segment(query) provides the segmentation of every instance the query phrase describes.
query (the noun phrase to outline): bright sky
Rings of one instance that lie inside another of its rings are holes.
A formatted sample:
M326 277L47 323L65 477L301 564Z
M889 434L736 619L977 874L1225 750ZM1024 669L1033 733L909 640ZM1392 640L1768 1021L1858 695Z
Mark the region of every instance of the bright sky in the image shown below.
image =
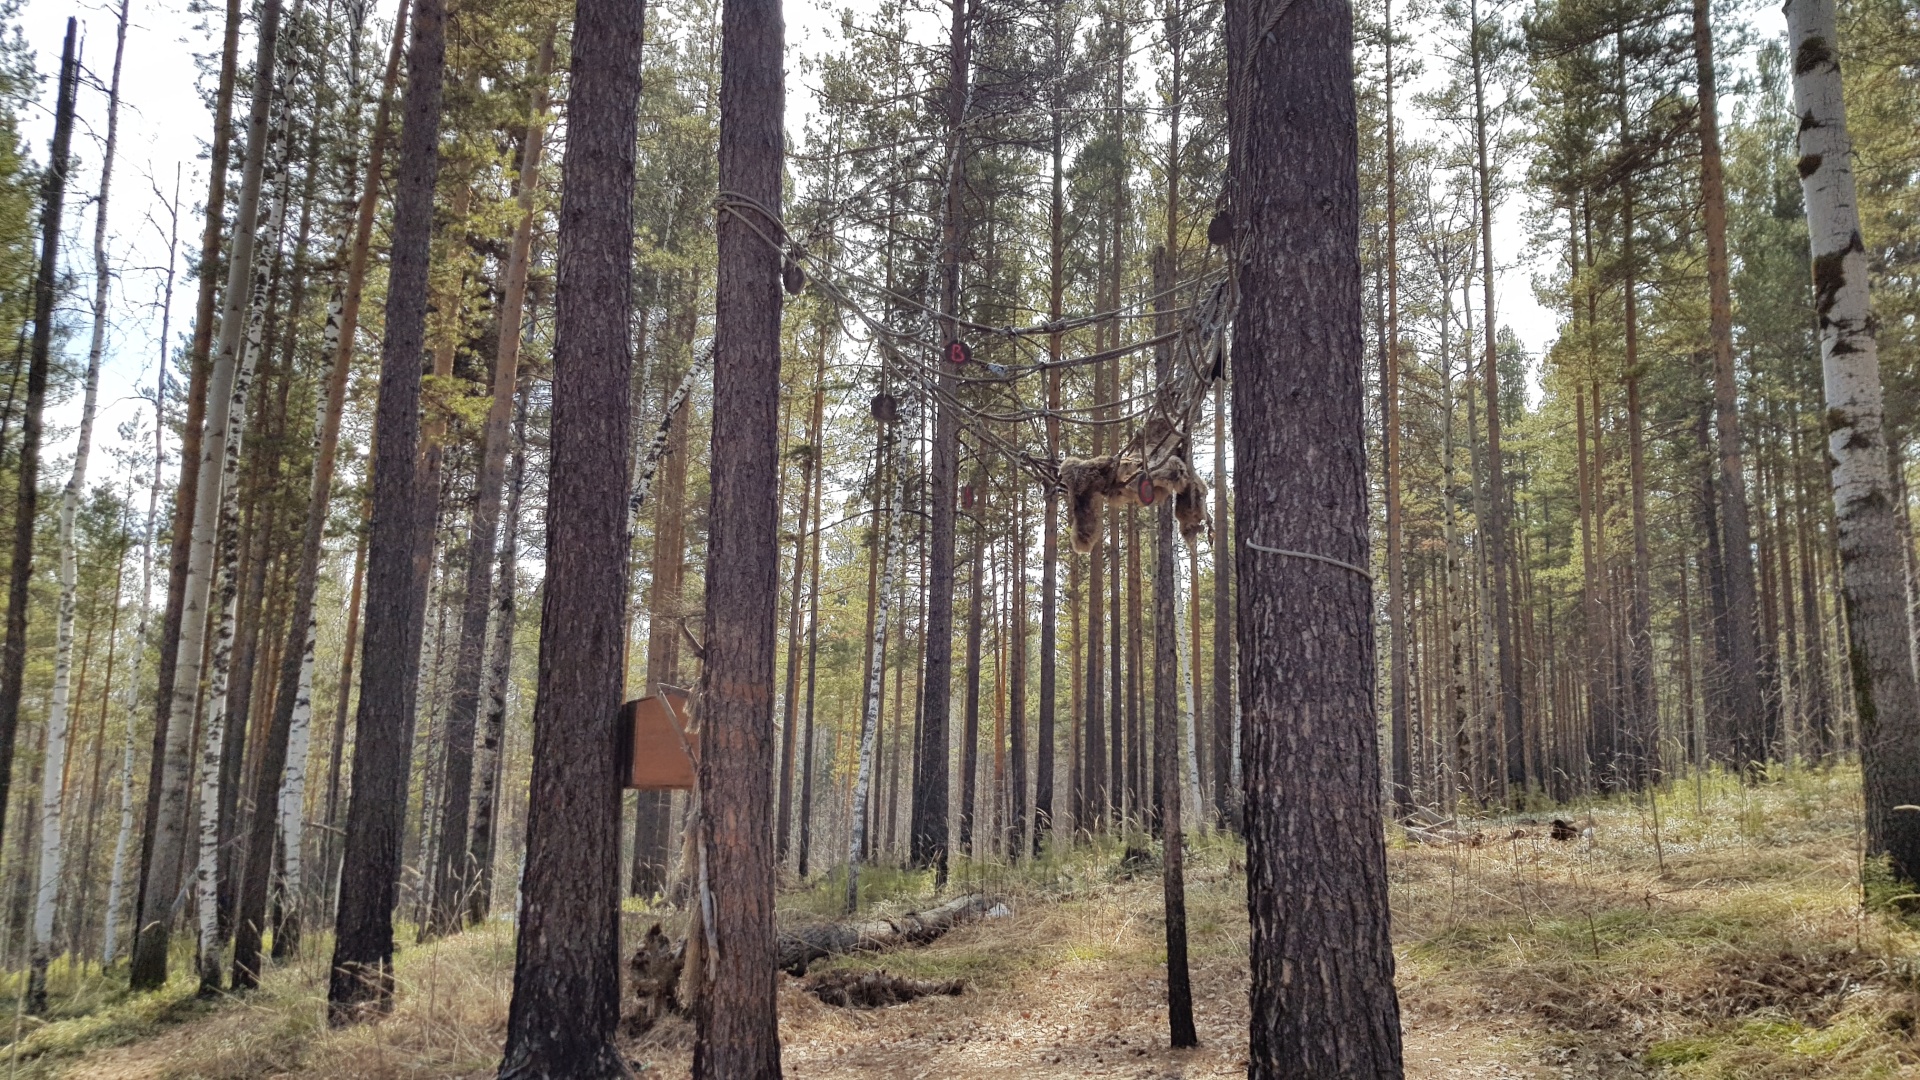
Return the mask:
M110 448L120 442L116 430L129 421L151 424L151 408L134 394L151 390L158 351L159 303L167 252L168 207L178 180L181 205L181 281L174 298L173 335L177 343L190 329L195 283L184 278L185 261L198 247L205 164L200 158L210 119L197 90L194 54L217 49L217 39L199 17L186 13L186 0L135 0L123 74L123 104L108 239L109 258L117 268L97 431L104 453L94 458L93 478L96 482L115 470ZM55 0L28 0L21 14L22 30L36 54L44 91L41 109L24 119L31 154L44 161L50 129L50 106L66 16L78 13L82 24L83 60L89 78L80 95L75 151L80 161L68 197L62 270L82 276L81 297L91 293L93 209L105 119L105 89L113 54L113 16L104 5L74 8ZM1524 199L1510 198L1496 214L1497 306L1501 322L1512 327L1536 357L1554 337L1554 316L1534 299L1531 281L1537 267L1521 221ZM820 0L789 2L789 47L794 55L822 47L836 20ZM56 406L50 416L49 475L66 470L79 409L75 399ZM66 343L64 361L76 369L85 359L87 310L67 312L75 330ZM810 105L797 77L789 86L789 127L797 134ZM1780 15L1770 6L1755 12L1757 31L1778 34ZM376 0L375 19L390 22L398 0ZM1408 134L1420 135L1431 123L1408 117ZM251 44L243 40L242 56L251 56Z

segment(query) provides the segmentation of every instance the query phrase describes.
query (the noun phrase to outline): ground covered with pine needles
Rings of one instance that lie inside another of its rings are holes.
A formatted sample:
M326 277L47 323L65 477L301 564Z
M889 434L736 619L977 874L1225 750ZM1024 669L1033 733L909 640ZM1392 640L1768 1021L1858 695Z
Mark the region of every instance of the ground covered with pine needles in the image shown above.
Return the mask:
M1857 773L1788 772L1752 788L1716 778L1674 784L1653 801L1618 799L1575 810L1459 823L1417 842L1394 829L1389 858L1410 1077L1920 1078L1920 920L1902 916L1899 891L1860 879ZM1223 1077L1244 1075L1247 947L1240 851L1229 839L1195 836L1187 883L1200 1049L1166 1049L1158 868L1126 859L1119 840L1018 869L963 864L948 889L978 889L1003 899L1008 913L971 923L926 946L815 964L814 972L886 972L945 992L878 1009L824 1005L797 979L780 975L784 1066L789 1077ZM0 1021L0 1078L491 1077L498 1061L512 972L511 926L500 922L444 941L401 950L397 1010L385 1021L335 1033L322 1024L323 960L308 959L274 973L259 993L203 1002L183 978L162 994L130 998L114 974L55 971L52 1016ZM685 1077L693 1032L672 1018L626 1044L641 1077ZM878 913L926 907L931 883L919 875L869 870L862 891ZM781 917L800 923L832 913L843 879L785 891ZM1579 840L1552 841L1547 823L1554 814L1593 829ZM657 914L630 912L635 941ZM20 987L0 982L9 1003Z

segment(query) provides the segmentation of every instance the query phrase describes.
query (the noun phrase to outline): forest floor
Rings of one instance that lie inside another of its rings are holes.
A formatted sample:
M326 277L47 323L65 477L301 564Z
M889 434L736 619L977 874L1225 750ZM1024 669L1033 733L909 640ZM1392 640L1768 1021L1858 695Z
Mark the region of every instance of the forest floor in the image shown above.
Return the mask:
M1479 842L1412 843L1395 829L1389 859L1408 1076L1419 1078L1920 1078L1920 925L1861 903L1857 772L1796 772L1757 786L1681 782L1657 799L1597 803L1590 838L1551 841L1545 816L1478 821ZM1158 869L1126 870L1118 843L1012 870L964 864L948 890L979 890L1003 899L1010 913L973 922L924 947L815 964L814 971L884 969L909 978L964 981L966 991L869 1011L826 1006L780 975L783 1063L789 1077L903 1078L1048 1077L1203 1078L1245 1075L1247 958L1244 881L1234 843L1196 836L1187 867L1198 1050L1167 1050ZM243 998L198 1003L184 978L161 994L131 999L108 978L55 977L53 1019L16 1018L10 1045L0 1044L0 1078L84 1077L100 1080L284 1077L491 1077L498 1061L513 967L510 926L500 923L400 953L397 1011L384 1021L334 1033L322 1025L323 961L310 959L275 972L263 989ZM626 1047L640 1077L686 1077L692 1033L672 1018ZM930 883L916 875L870 870L863 889L881 913L927 906ZM782 920L822 919L844 889L844 879L782 892ZM635 910L628 927L643 931L652 916Z

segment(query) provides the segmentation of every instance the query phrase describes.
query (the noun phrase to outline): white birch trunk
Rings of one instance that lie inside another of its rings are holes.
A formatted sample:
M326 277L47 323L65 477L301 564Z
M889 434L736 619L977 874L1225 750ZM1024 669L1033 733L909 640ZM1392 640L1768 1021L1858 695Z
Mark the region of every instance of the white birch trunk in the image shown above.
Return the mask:
M58 575L59 587L54 675L45 741L41 789L41 833L32 932L32 949L29 998L35 1014L45 1011L45 974L51 957L53 926L64 862L62 841L65 767L69 733L71 680L77 595L77 566L74 538L75 519L85 483L98 396L99 373L103 354L111 280L106 250L109 197L116 146L120 77L130 0L123 0L120 6L93 241L95 276L91 335L73 470L63 492L58 522Z
M849 852L847 887L847 911L852 914L858 910L858 869L865 855L865 822L873 769L886 637L894 577L899 558L898 545L905 528L899 528L890 511L881 580L878 588L869 666L866 676L862 728L852 809L848 824ZM896 484L895 507L903 504L902 489Z
M282 886L284 907L290 912L303 910L302 889L305 787L311 730L313 675L315 643L315 620L310 618L302 657L297 694L291 716L286 766L278 802L279 827L283 854Z
M218 928L218 901L220 770L226 727L230 670L238 591L238 471L244 436L246 407L257 359L264 346L264 323L271 268L277 254L277 250L255 260L243 355L233 382L219 486L218 567L213 600L219 604L219 621L211 659L212 667L197 784L200 805L198 854L195 877L202 987L218 988L223 970L224 942ZM285 200L277 193L266 216L265 237L279 236Z
M1845 604L1855 667L1868 855L1890 857L1894 873L1909 881L1920 880L1920 814L1898 809L1920 802L1920 696L1916 684L1906 562L1895 513L1866 252L1860 228L1838 53L1834 0L1791 0L1785 6L1793 64L1800 172L1810 235L1816 310L1819 318L1832 485Z
M105 913L101 961L103 966L111 966L116 958L118 943L118 913L126 877L127 857L133 830L135 800L134 795L135 736L134 711L140 703L138 692L140 666L137 662L129 686L120 782L121 788L120 823L116 840ZM148 605L143 594L140 632L137 636L138 648L144 652Z
M629 503L629 513L634 519L634 530L639 528L638 516L650 493L653 480L664 454L672 432L672 420L689 397L700 373L712 360L713 350L710 346L697 354L668 400L656 433L646 449L636 460L636 477Z
M228 432L234 416L244 417L246 386L240 375L243 341L257 237L266 235L272 209L260 207L259 196L268 171L267 146L278 140L278 117L269 100L255 104L249 121L247 162L236 209L236 227L229 259L218 345L209 373L205 425L197 471L198 489L189 544L179 638L160 781L159 808L146 874L145 900L140 913L134 977L135 986L156 985L164 979L167 946L180 887L179 876L187 829L190 744L200 686ZM273 87L283 99L285 86L270 80L279 16L278 0L267 0L262 15L260 62L256 63L256 94Z

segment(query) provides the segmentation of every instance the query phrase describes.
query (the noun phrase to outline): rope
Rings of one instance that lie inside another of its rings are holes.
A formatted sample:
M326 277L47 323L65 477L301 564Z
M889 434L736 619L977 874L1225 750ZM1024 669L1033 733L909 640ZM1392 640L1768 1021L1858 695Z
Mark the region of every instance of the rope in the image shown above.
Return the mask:
M866 311L825 269L841 274L843 268L798 246L790 250L739 208L754 210L772 224L781 239L787 235L779 216L759 201L736 192L721 191L715 201L716 212L730 212L782 257L808 263L814 283L844 312L850 312L881 341L882 373L898 366L916 387L920 398L951 409L958 424L1049 487L1058 487L1058 463L1015 448L990 429L970 421L1015 422L1054 417L1086 425L1112 425L1159 414L1167 425L1151 456L1159 456L1186 440L1196 423L1212 378L1221 330L1230 320L1229 275L1214 284L1206 302L1166 311L1155 310L1152 315L1190 314L1179 329L1130 344L1063 361L1042 361L1012 369L988 364L996 375L962 377L969 384L1009 384L1034 373L1090 365L1178 341L1184 361L1178 383L1093 407L1097 409L1123 407L1152 394L1148 407L1112 418L1080 420L1064 416L1064 410L1021 410L1013 414L995 414L963 404L942 382L953 373L935 370L923 362L910 362L895 345L902 342L935 355L943 349L920 334L898 328ZM1123 314L1205 283L1199 278L1176 284L1109 312L1067 320L1054 320L1031 328L994 327L965 320L869 282L867 287L919 314L923 323L937 321L1027 344L1025 338L1042 334L1052 335ZM1137 453L1150 425L1140 426L1121 454ZM1282 0L1282 13L1293 0Z
M1246 547L1257 551L1319 562L1352 572L1371 581L1375 578L1372 572L1360 566L1330 557L1309 552L1271 547L1248 541L1243 541Z
M781 216L753 197L730 190L723 190L718 193L714 204L717 213L732 213L751 230L767 239L765 235L752 220L740 211L741 206L756 211L770 222L781 237L785 237L787 233ZM769 244L778 252L781 246L778 242L768 239Z

